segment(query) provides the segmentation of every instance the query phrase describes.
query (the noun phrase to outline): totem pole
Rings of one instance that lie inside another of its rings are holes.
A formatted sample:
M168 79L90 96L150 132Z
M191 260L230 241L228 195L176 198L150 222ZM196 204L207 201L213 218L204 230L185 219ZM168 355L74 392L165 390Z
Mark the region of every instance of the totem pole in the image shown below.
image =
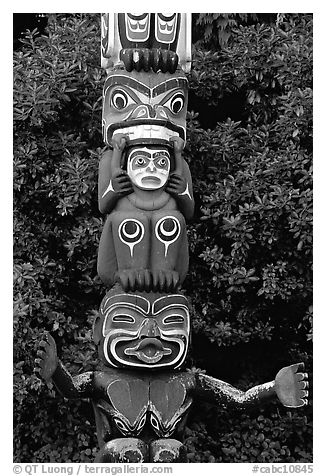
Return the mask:
M58 390L67 398L90 398L94 409L99 449L95 462L187 462L182 439L187 416L194 399L198 397L219 405L246 407L277 396L283 405L292 408L307 404L308 389L307 375L302 363L282 368L273 381L243 392L220 380L182 367L188 351L190 332L190 316L188 300L180 289L188 271L188 251L186 221L192 217L194 209L191 174L182 153L186 138L187 84L186 73L190 70L191 50L191 14L102 14L102 66L107 72L103 95L103 138L108 147L99 164L98 197L100 211L106 216L98 253L98 274L108 289L101 304L99 314L93 325L93 339L98 348L100 363L97 370L72 377L57 357L55 341L48 333L41 342L36 361L39 373L46 380L52 379Z

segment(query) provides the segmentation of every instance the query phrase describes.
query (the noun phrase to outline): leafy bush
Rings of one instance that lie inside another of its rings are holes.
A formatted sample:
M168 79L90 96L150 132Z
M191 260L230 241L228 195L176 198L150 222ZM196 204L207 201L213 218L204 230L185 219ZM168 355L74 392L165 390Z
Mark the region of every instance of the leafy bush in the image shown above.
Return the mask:
M231 35L219 42L218 52L207 50L217 43L216 30L223 30L219 18L207 15L194 26L200 31L204 24L214 25L203 40L193 46L193 69L189 76L191 92L188 119L188 140L185 152L193 177L197 210L195 218L189 226L190 268L184 289L192 302L193 345L188 362L243 389L272 379L280 366L303 360L311 373L312 230L312 18L306 14L281 15L265 24L261 18L225 16ZM73 374L95 368L97 356L91 337L91 324L105 290L96 274L96 254L103 221L97 209L97 166L103 147L101 132L101 99L104 73L100 68L100 24L98 15L49 15L47 35L38 36L35 31L26 34L21 48L14 52L14 245L14 336L15 461L20 462L49 462L92 461L96 450L95 425L91 407L87 401L67 401L33 374L38 338L45 329L55 336L62 360ZM311 462L312 435L310 407L290 412L274 403L245 414L197 402L188 422L185 441L190 462ZM236 109L220 110L227 99L237 97ZM208 110L212 127L204 126Z

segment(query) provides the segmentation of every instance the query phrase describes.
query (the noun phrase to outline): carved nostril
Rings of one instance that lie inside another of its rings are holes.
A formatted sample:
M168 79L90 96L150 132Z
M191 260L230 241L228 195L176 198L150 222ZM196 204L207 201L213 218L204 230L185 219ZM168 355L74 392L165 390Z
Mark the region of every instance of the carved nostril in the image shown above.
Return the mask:
M167 119L168 118L163 106L159 105L155 105L157 106L154 106L156 113L156 117L161 118Z
M136 116L137 118L142 117L146 117L147 115L147 111L145 107L142 107L138 109Z

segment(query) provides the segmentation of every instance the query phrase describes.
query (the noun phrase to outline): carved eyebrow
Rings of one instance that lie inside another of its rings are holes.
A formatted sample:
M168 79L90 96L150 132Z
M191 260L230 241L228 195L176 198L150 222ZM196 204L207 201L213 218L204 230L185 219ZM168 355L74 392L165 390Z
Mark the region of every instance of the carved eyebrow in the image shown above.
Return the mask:
M155 97L170 90L178 87L182 88L187 85L188 82L186 78L180 77L176 78L174 78L170 79L165 82L161 83L153 88L152 93L152 97Z
M141 155L146 157L151 158L151 154L148 152L140 149L136 149L138 150L133 151L128 158L130 160L134 158L136 156Z
M170 159L170 155L167 151L161 150L163 151L155 152L153 155L154 159L158 157L160 157L164 156L166 158Z
M114 75L112 76L107 78L105 85L105 91L104 93L105 95L107 90L110 86L115 85L120 86L122 85L133 88L135 90L149 97L151 96L151 90L149 87L133 78L128 77L123 75Z
M148 300L139 295L117 294L118 295L108 297L101 306L101 313L105 314L113 308L120 306L123 308L136 309L148 315L150 308L150 304Z
M153 88L149 88L148 86L141 82L133 78L122 75L113 75L108 77L105 84L105 88L104 95L106 94L108 88L113 85L121 86L122 85L130 87L136 91L141 93L149 97L155 97L170 90L178 87L183 88L188 85L188 81L186 78L182 77L173 78L161 83Z

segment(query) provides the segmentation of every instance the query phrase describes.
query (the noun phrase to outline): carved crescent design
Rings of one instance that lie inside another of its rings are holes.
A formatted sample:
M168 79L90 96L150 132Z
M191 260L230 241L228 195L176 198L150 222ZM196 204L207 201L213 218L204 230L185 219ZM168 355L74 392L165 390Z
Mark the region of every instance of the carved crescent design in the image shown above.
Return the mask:
M139 220L133 219L124 219L119 226L118 232L120 240L129 247L130 251L131 257L133 256L133 250L134 246L140 242L143 238L145 233L144 226Z

